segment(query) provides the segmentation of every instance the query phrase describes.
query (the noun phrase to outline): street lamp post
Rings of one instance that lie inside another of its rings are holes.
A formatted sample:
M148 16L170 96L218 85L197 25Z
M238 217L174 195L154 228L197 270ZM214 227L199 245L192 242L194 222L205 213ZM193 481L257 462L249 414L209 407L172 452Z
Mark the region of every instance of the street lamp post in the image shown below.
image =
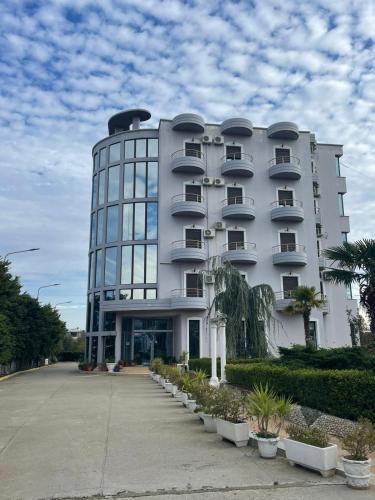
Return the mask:
M22 253L29 252L33 252L41 249L39 248L29 248L31 249L27 249L18 251L8 252L4 257L4 261L10 255Z
M38 288L37 297L37 301L39 298L39 294L41 289L51 287L62 285L59 283L53 283L55 284L45 285Z

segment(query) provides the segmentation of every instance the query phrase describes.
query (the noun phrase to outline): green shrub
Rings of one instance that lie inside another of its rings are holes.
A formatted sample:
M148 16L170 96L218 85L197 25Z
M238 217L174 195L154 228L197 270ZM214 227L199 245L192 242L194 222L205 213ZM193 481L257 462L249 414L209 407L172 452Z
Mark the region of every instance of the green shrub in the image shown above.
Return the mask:
M240 392L229 387L225 386L217 390L212 406L212 416L221 419L234 423L242 423L245 419L245 404L246 400L244 395Z
M329 446L329 441L328 434L321 430L317 428L309 427L302 427L295 425L290 425L287 429L288 434L290 439L303 443L321 448L325 448Z
M193 358L189 360L189 369L193 371L202 370L206 372L207 376L211 376L211 358ZM245 359L241 359L227 360L227 364L245 364L257 362L263 362L266 360L262 359L255 358L253 359L247 358ZM217 373L220 374L221 365L220 358L217 358ZM269 360L271 363L277 360Z
M344 437L343 442L344 447L349 453L348 459L359 461L367 460L371 452L375 451L375 429L371 422L367 419L361 418L358 425Z
M232 384L251 389L256 385L265 384L272 386L277 393L281 395L291 396L295 402L335 416L357 420L361 417L366 417L375 422L375 376L371 371L347 370L291 369L287 367L270 365L266 363L251 363L239 365L226 365L226 379Z
M84 354L80 352L70 351L61 351L57 356L58 361L62 362L66 362L70 361L75 362L83 361L84 355Z

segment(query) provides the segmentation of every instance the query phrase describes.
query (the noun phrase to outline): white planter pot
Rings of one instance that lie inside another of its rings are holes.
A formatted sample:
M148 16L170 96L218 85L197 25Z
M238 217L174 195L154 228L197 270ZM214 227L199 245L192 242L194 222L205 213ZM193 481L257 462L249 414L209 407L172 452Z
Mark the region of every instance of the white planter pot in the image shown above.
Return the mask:
M108 372L113 372L114 366L115 368L116 363L107 363Z
M196 414L201 421L203 422L203 413L202 411L198 411L197 413L196 411Z
M184 406L186 406L188 402L189 398L188 399L188 394L184 392L182 392L181 395L181 401Z
M160 375L159 374L155 374L155 379L154 377L155 382L159 383L160 379Z
M155 374L153 373L155 372L151 371L149 373L150 378L152 378L153 379Z
M247 446L249 438L249 427L246 422L242 423L234 423L230 422L220 419L216 419L217 433L226 439L234 443L238 447L242 447Z
M276 438L263 438L257 437L258 448L260 456L263 458L271 459L269 458L275 458L277 453L277 447L279 439L278 437Z
M357 461L351 460L347 458L342 458L343 465L347 480L347 485L354 489L366 489L369 487L370 473L370 460L361 461Z
M178 391L177 392L174 397L175 397L176 401L182 402L183 394L182 392Z
M216 419L210 415L206 414L203 413L204 428L206 432L212 433L216 433L217 432L217 428Z
M299 442L291 439L284 439L286 457L291 465L297 464L318 471L324 477L329 477L335 475L337 464L337 446L332 444L325 448L322 448Z
M165 389L167 393L171 393L172 391L172 385L174 385L170 382L166 382L164 386Z
M187 402L187 406L188 410L192 413L194 413L195 409L196 409L197 405L195 400L188 400Z
M175 397L178 391L178 386L173 384L172 383L172 388L171 393L173 397Z

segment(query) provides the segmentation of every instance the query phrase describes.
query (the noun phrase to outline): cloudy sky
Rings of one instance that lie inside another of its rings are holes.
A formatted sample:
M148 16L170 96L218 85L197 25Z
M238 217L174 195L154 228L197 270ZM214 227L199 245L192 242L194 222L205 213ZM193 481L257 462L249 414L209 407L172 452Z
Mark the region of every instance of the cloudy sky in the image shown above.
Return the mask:
M61 281L61 286L42 290L40 300L53 303L73 301L59 309L70 327L84 326L91 175L91 146L107 134L106 125L109 115L125 108L144 107L152 112L155 127L161 117L171 118L181 112L196 111L212 122L235 116L247 116L259 127L280 120L296 121L302 129L315 130L319 142L344 143L343 174L347 176L348 193L345 199L346 212L351 216L352 239L374 235L375 198L374 193L375 172L372 150L375 146L375 3L364 0L96 0L60 0L42 1L2 0L0 4L0 120L2 149L0 171L0 254L29 247L40 247L41 251L13 257L12 270L20 276L25 290L36 296L38 286Z

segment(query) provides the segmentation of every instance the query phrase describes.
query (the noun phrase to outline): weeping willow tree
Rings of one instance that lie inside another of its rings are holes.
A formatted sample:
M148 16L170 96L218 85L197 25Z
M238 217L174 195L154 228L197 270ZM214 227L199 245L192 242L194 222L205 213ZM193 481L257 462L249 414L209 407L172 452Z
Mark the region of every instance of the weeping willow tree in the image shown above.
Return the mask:
M266 357L268 350L265 330L270 328L273 318L272 314L275 303L275 297L272 288L266 284L262 284L252 287L247 282L238 270L229 263L218 265L214 260L211 272L214 276L214 283L215 297L211 306L226 317L226 332L227 354L229 358L235 358L237 353L237 345L247 343L246 353L253 357Z

